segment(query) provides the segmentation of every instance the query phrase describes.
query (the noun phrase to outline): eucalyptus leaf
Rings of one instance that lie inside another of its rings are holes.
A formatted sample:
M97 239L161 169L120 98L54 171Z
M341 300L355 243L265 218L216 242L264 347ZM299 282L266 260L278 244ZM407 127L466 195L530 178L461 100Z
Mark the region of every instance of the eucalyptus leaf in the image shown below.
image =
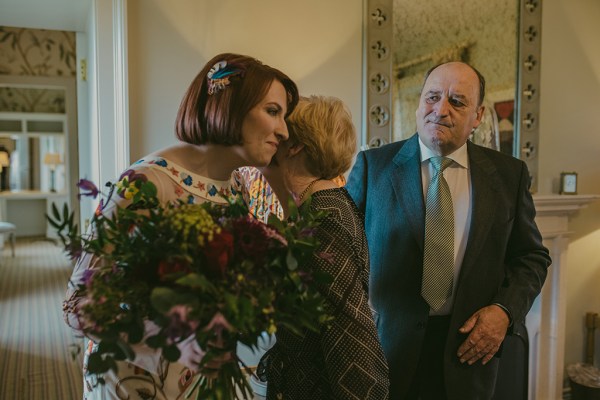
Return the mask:
M153 289L150 298L152 306L158 311L162 313L168 312L173 306L177 304L176 298L178 297L177 292L171 289L164 287L158 287Z
M144 331L143 323L134 323L130 325L130 328L128 332L128 338L130 343L134 344L138 343L143 339Z
M188 286L192 288L198 288L202 290L209 291L214 291L215 289L214 284L209 281L206 276L195 273L190 273L176 280L176 283L184 286Z
M293 271L295 271L298 267L298 262L291 250L288 250L286 258L286 262L288 270Z
M134 360L135 358L135 354L130 345L125 342L126 341L120 340L116 342L118 346L128 360Z
M60 213L57 207L55 202L52 202L52 210L53 216L55 220L60 221Z
M176 345L170 345L172 346L168 346L164 347L162 353L166 360L173 362L175 362L179 359L181 355L180 351Z
M145 342L149 347L156 348L160 348L165 346L165 339L162 335L158 334L146 338Z

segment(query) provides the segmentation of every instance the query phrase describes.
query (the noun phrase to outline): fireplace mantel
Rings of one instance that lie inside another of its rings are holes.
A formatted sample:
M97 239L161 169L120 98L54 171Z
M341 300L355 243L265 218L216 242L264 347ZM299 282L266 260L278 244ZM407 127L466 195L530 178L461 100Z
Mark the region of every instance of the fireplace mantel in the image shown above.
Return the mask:
M544 245L549 249L553 262L548 271L548 275L540 295L534 303L531 310L527 316L526 323L528 331L530 344L529 359L529 400L562 400L566 314L566 285L567 255L569 240L571 233L569 229L569 218L580 209L595 201L600 199L600 195L533 195L537 213L536 222L544 239Z
M534 195L533 197L538 217L553 216L568 216L586 206L590 203L600 199L600 195Z

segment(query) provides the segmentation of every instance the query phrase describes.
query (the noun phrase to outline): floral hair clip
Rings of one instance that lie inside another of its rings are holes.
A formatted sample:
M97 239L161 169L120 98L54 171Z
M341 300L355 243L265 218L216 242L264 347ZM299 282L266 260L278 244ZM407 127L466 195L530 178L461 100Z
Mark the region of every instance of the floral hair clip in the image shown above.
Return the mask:
M230 78L237 76L243 76L244 70L233 65L228 65L226 61L220 61L215 64L210 70L207 75L208 87L208 94L211 95L216 93L223 89L230 84Z

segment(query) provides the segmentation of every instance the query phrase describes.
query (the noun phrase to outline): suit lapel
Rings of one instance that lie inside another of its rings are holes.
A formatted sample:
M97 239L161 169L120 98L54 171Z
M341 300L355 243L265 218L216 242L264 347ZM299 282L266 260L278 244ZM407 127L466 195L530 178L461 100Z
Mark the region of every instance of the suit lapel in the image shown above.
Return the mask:
M465 275L473 268L492 225L494 218L494 212L496 208L496 202L498 197L496 192L499 185L498 178L498 173L495 166L480 148L467 141L470 171L472 194L472 211L469 236L461 270L461 276Z
M420 156L418 141L418 137L416 134L407 140L393 159L395 166L391 174L391 184L402 208L405 212L408 219L411 230L422 251L424 236L424 204L421 175Z

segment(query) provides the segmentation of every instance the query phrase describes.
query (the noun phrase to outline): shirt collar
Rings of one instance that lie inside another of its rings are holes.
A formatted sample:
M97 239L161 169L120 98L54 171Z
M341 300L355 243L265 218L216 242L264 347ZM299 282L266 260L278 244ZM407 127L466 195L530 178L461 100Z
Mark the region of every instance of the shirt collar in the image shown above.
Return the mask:
M462 167L468 169L468 161L467 144L465 143L461 147L445 157L452 159L456 163ZM437 155L423 143L420 137L418 139L420 149L421 161L422 162L426 161L433 157L436 157Z

